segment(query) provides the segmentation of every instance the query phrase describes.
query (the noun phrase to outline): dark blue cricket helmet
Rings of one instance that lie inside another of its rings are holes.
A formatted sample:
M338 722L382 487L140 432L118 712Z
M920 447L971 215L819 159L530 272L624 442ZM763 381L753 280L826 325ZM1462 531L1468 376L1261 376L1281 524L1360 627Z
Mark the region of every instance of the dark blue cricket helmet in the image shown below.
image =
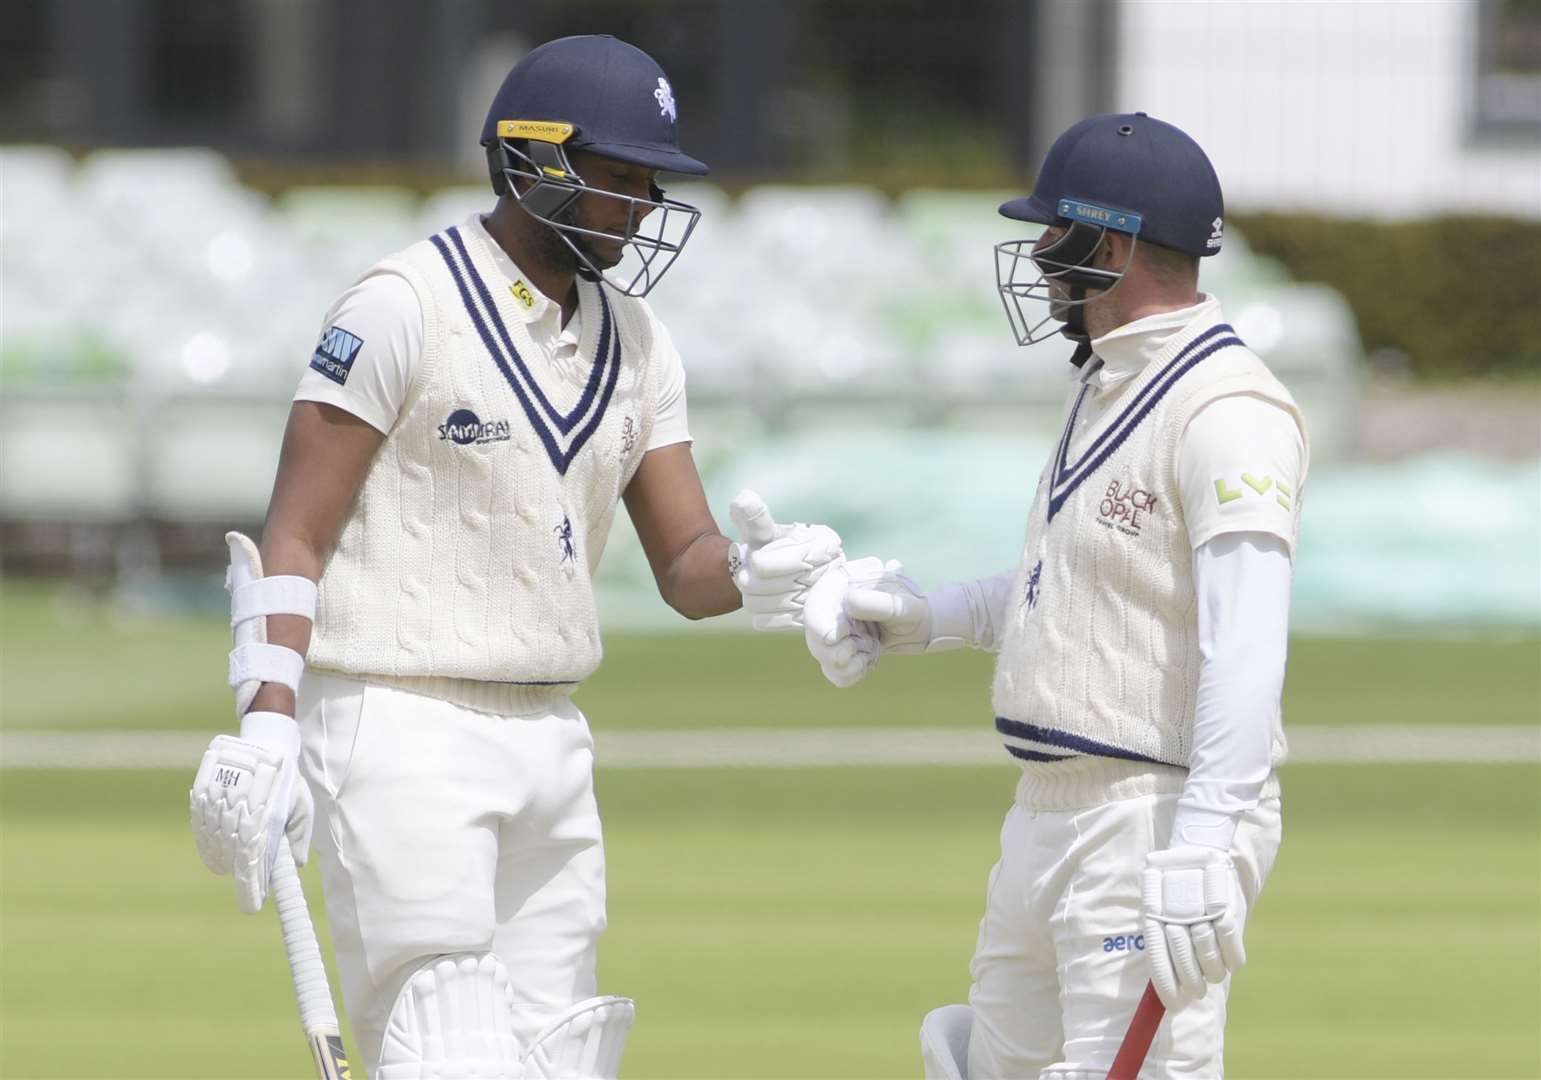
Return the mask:
M537 121L570 125L572 130L562 145L662 171L698 175L707 174L709 166L679 150L677 110L671 83L659 65L646 52L606 34L568 37L547 42L528 53L508 73L493 100L480 137L484 147L510 134L512 123Z
M630 197L590 186L573 167L567 152L577 149L654 170L697 175L708 173L708 166L679 149L677 108L672 85L658 64L642 50L610 36L590 35L560 38L533 49L511 69L494 97L481 133L495 193L512 195L533 217L554 228L578 258L584 276L604 280L627 295L645 295L678 256L700 216L697 208L665 197L655 183L649 200ZM574 203L585 193L623 200L629 205L624 235L600 233L579 227L573 219ZM635 258L620 271L597 265L584 237L625 240Z
M1046 155L1032 195L1003 203L999 212L1008 218L1045 224L1084 220L1138 235L1140 240L1196 256L1214 255L1220 248L1224 207L1218 176L1203 149L1179 128L1139 112L1092 117L1075 124L1057 139ZM1085 207L1118 212L1124 224L1098 215L1088 216Z
M1172 125L1138 112L1091 117L1076 123L1057 138L1046 155L1032 194L1002 203L999 213L1011 219L1065 228L1065 233L1052 243L1035 247L1036 239L996 245L998 284L1019 344L1030 344L1062 331L1074 340L1082 340L1078 307L1115 286L1129 267L1116 270L1089 265L1107 231L1118 231L1144 242L1198 257L1217 254L1223 239L1223 198L1218 178L1206 154L1190 136ZM1033 324L1021 307L1022 300L1049 300L1051 315ZM1052 318L1067 323L1065 329L1038 333ZM1033 271L1032 280L1017 277L1024 265ZM1051 297L1055 283L1064 287Z

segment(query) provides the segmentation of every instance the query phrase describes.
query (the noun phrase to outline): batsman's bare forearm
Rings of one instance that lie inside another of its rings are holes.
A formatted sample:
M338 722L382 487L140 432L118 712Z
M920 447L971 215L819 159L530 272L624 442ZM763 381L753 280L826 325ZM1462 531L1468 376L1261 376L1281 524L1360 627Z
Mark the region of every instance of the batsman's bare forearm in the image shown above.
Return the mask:
M660 590L666 602L683 616L693 620L724 614L737 610L742 606L742 596L728 574L728 551L731 542L724 536L715 531L698 537L675 559L666 572L667 583L660 581Z
M301 400L292 406L260 546L265 576L293 575L319 582L327 558L384 435L360 419L336 407ZM294 615L272 615L267 618L268 641L293 649L303 657L307 653L312 631L311 620ZM295 715L294 693L280 684L264 683L254 699L250 709Z
M692 620L735 611L743 601L727 572L729 540L723 536L710 512L689 443L677 443L648 451L624 493L626 506L651 567L661 596L678 613Z

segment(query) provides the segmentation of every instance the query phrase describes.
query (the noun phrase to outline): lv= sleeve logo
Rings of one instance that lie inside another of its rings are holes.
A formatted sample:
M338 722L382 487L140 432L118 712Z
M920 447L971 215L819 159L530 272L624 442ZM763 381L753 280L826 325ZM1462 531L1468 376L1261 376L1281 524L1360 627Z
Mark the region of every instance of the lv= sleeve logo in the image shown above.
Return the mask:
M1275 490L1275 501L1286 510L1292 509L1292 489L1281 482L1275 482L1272 477L1266 475L1259 477L1249 472L1243 472L1240 476L1240 483L1257 495L1266 498L1270 490ZM1243 498L1246 493L1243 488L1232 487L1225 477L1214 479L1214 486L1218 505L1223 506Z

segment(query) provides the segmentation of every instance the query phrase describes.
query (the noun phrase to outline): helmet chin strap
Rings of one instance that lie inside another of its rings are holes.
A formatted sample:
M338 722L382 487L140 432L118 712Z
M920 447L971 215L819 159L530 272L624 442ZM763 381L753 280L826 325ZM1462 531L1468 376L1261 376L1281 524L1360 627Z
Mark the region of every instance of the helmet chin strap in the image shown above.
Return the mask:
M1093 354L1089 333L1086 328L1084 319L1085 305L1079 301L1085 300L1086 290L1082 287L1074 285L1071 289L1071 299L1076 302L1070 309L1060 333L1068 339L1076 344L1076 348L1070 359L1070 363L1079 369Z

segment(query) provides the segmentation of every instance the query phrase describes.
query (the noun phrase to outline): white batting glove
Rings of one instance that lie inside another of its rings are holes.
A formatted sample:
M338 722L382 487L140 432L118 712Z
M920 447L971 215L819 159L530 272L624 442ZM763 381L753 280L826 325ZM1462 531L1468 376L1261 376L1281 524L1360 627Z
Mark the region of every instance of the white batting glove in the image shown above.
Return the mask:
M739 493L730 506L730 516L743 541L729 548L729 573L743 597L745 609L751 613L753 628L764 631L801 628L807 591L832 565L843 558L840 536L827 526L799 524L777 525L762 497L748 490Z
M884 564L874 557L859 560L842 560L831 566L810 589L804 608L805 643L827 679L838 688L849 687L864 678L876 664L880 656L877 626L855 621L848 615L845 603L852 582L872 582L884 573Z
M250 712L242 720L240 737L218 734L205 752L190 793L190 812L196 845L203 862L216 874L234 874L237 903L248 914L261 910L280 843L287 838L297 865L307 861L313 818L313 800L307 785L298 774L297 760L301 741L297 724L292 718L273 712Z
M866 676L885 653L907 654L944 651L978 643L991 632L987 592L991 581L946 584L926 593L904 573L902 563L867 558L843 561L830 570L811 592L805 610L805 637L810 651L834 686L848 687ZM834 579L843 581L843 594L836 599Z
M1204 997L1208 983L1218 983L1246 963L1241 931L1246 911L1235 866L1228 854L1221 849L1194 845L1149 853L1143 875L1141 922L1152 982L1168 1011Z
M853 574L844 598L844 609L852 621L871 625L883 653L911 654L943 651L976 644L979 636L978 620L970 600L977 600L983 608L981 582L944 584L927 593L903 572L902 563L892 560L880 564L877 573Z

